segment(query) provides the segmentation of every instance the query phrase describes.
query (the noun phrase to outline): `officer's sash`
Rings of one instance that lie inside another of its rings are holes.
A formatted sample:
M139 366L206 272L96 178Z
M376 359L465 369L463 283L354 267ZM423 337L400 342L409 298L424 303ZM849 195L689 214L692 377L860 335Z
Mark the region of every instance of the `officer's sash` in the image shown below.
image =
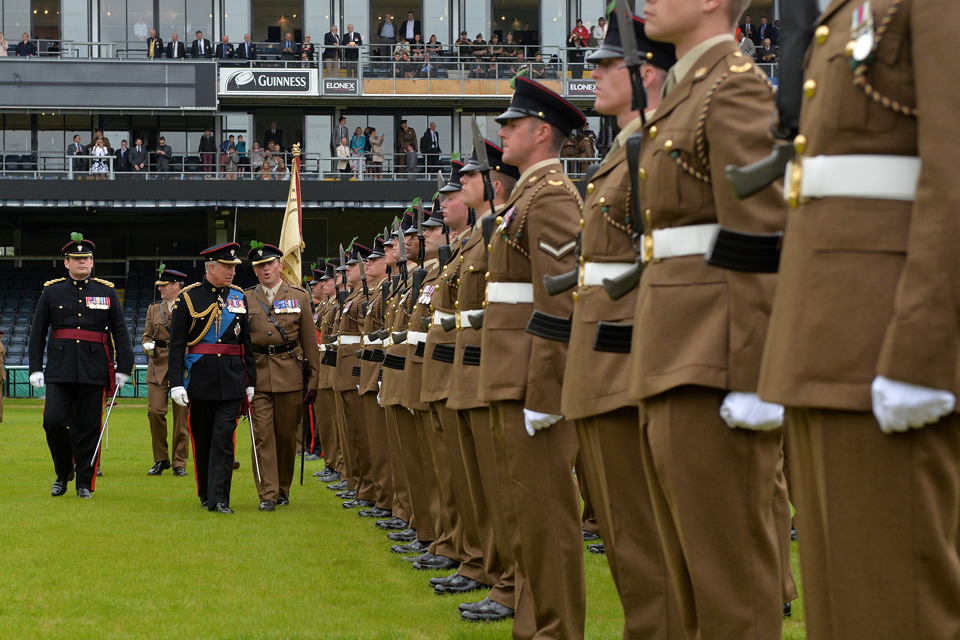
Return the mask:
M205 333L197 344L216 344L222 337L231 325L238 312L245 313L245 298L242 292L231 288L226 299L224 308L220 310L221 317L219 325L219 332L215 331L216 321ZM184 388L189 389L190 375L192 367L204 354L188 353L185 358ZM184 293L186 297L190 293Z

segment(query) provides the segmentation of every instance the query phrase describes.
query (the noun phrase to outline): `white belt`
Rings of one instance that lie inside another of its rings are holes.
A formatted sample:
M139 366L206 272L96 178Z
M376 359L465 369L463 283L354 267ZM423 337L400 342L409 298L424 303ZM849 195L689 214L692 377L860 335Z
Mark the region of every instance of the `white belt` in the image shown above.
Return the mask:
M432 324L436 326L440 325L443 319L455 319L457 314L453 314L440 311L435 311L433 316L433 320Z
M426 332L418 332L408 331L405 342L408 344L416 346L419 342L426 342L427 338Z
M327 351L330 345L325 343L326 344L320 344L319 347L320 351L323 352Z
M654 230L651 234L644 235L644 246L643 261L647 262L676 257L705 254L711 246L719 228L719 224L702 224Z
M486 293L488 302L513 304L524 303L533 303L533 287L532 283L516 283L494 282L487 285Z
M636 263L618 263L612 262L608 263L590 262L586 262L581 266L582 272L581 286L601 286L604 279L611 279L616 278L628 270L634 267Z
M338 337L338 342L340 345L344 345L359 344L361 341L361 337L354 335L343 335Z
M920 158L911 156L869 155L805 156L801 161L799 175L793 176L793 162L787 164L784 194L788 199L792 191L801 198L841 197L914 201L922 162Z
M472 324L470 322L470 318L478 315L482 315L484 311L482 308L478 310L474 310L464 311L459 312L459 323L461 328L472 328Z
M378 345L382 345L383 343L382 339L373 340L369 339L369 336L363 336L362 344L365 346Z

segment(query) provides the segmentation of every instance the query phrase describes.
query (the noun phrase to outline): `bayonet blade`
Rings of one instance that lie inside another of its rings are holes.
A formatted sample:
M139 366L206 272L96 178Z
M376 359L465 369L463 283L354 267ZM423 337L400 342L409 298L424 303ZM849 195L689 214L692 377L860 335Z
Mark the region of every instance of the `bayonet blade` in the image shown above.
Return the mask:
M489 162L484 139L480 131L479 125L475 115L472 117L471 124L473 138L474 150L477 155L477 162L480 172L486 172L490 170Z
M445 199L445 195L441 190L446 186L446 182L443 176L443 172L438 170L437 179L437 189L440 194L441 202Z
M405 238L404 234L400 233L397 240L399 249L399 255L398 262L405 263L407 260L407 255L406 251Z
M626 68L638 67L642 64L638 56L636 39L632 24L633 18L627 0L617 0L616 7L617 19L623 51L623 55Z
M357 254L358 262L360 270L361 279L366 280L365 268L366 264L360 252L358 250Z
M415 214L417 218L417 231L418 237L423 237L422 223L423 221L423 209L422 202L418 202L415 208Z
M339 248L340 267L346 267L345 252L341 242Z

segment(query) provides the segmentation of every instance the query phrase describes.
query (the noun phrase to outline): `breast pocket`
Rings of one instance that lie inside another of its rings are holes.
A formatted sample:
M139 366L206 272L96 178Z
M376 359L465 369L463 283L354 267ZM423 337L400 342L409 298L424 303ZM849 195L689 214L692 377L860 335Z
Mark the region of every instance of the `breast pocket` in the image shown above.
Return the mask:
M75 320L77 317L77 303L72 302L61 305L54 305L52 311L52 316L55 324L59 325L68 324L72 324L76 327Z
M661 132L654 141L648 142L653 148L649 167L644 167L648 176L645 182L647 202L641 202L641 209L650 209L654 212L681 213L697 211L702 208L704 199L703 192L706 187L703 181L695 176L698 172L702 175L705 169L697 158L695 132L687 130L673 130Z

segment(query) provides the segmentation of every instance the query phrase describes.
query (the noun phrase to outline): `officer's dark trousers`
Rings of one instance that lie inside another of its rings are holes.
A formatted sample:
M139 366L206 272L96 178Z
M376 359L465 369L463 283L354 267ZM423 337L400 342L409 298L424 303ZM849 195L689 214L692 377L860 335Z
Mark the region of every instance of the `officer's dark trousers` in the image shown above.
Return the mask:
M104 392L104 386L70 383L47 383L46 388L46 397L43 416L43 425L58 479L65 481L76 468L76 487L93 490L95 481L95 465L92 460L100 432Z
M242 399L217 401L197 400L191 399L190 404L189 423L195 458L195 469L200 501L208 503L211 510L219 503L229 505L229 500L235 454L234 434Z

